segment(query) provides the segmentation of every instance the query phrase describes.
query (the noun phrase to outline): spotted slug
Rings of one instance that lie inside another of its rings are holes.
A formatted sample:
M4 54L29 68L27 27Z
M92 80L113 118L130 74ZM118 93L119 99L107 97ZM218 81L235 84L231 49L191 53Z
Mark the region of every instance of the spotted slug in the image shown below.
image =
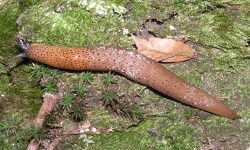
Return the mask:
M102 47L80 48L74 48L53 46L49 46L37 44L32 44L26 47L18 38L17 40L18 44L24 52L14 57L10 60L21 57L28 57L28 58L44 64L58 68L73 70L82 70L105 71L113 71L119 73L124 76L130 79L139 83L150 87L164 94L173 98L178 101L202 110L227 118L232 119L237 119L241 117L238 115L225 105L214 97L206 92L190 84L178 77L174 74L168 70L162 65L158 63L153 60L136 53L121 48L113 47Z

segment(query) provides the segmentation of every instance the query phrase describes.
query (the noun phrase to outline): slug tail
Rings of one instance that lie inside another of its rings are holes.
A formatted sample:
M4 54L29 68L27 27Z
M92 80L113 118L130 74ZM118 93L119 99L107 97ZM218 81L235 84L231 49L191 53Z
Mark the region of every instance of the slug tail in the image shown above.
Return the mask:
M157 77L162 76L158 79L162 81L162 87L158 84L152 83L148 85L150 86L165 94L170 96L178 101L200 109L226 118L233 119L237 119L241 118L241 117L231 110L231 109L216 98L208 93L188 83L166 69L158 71ZM167 82L164 82L165 80L166 79L171 79ZM162 67L158 67L156 68L160 68Z
M187 91L185 97L179 97L180 101L184 103L188 104L192 106L220 116L230 119L237 119L242 118L238 115L227 106L213 96L202 90L198 88L194 87L190 88L193 89L193 93L192 95L190 91ZM190 86L192 86L191 84ZM184 93L185 95L185 92ZM187 98L189 99L186 99Z
M237 119L242 118L238 115L227 106L220 101L216 98L208 93L198 88L191 85L189 85L188 87L187 85L189 91L186 92L186 97L189 97L192 101L186 100L193 106L212 113L226 118L233 119ZM190 90L191 88L191 92Z
M242 117L238 115L225 105L221 103L220 104L216 104L216 106L211 108L208 108L211 110L207 110L207 111L223 117L230 119L239 119Z

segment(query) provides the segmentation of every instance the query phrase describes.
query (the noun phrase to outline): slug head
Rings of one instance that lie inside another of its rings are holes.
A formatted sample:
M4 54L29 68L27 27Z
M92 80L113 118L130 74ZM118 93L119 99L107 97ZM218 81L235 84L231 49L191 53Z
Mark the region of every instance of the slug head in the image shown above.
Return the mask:
M29 47L23 44L23 43L18 36L15 36L16 41L18 45L24 52L25 53L21 53L16 56L15 56L7 60L10 61L11 61L17 58L26 57L25 51L26 52L28 48Z

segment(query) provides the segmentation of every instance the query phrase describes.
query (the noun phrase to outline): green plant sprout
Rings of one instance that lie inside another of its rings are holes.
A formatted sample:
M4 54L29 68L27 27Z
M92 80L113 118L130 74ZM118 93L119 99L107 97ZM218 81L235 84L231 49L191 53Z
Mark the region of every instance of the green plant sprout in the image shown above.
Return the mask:
M29 69L31 69L31 79L32 77L35 78L37 80L41 79L42 78L46 75L47 75L48 72L46 68L42 65L32 65L34 66L30 66Z
M82 78L83 82L89 84L92 82L93 82L93 77L91 73L87 71L88 72L84 72Z
M105 106L111 105L115 104L115 101L117 97L116 93L112 90L107 90L104 94L103 98Z
M78 105L73 105L71 110L72 112L70 114L72 117L74 121L78 122L83 120L86 115L84 113L83 109Z
M11 119L5 119L7 120L0 121L0 134L4 134L8 136L15 135L17 133L18 125L19 122L13 118L9 118Z
M46 133L47 131L42 127L29 126L26 131L25 131L27 135L26 134L27 139L32 140L30 139L35 139L37 141L41 140L46 138Z
M38 80L46 76L50 76L54 78L58 76L61 72L57 69L49 69L49 68L42 65L38 65L36 64L27 68L31 69L31 78L36 78L34 79Z
M56 93L58 91L56 86L50 79L49 82L43 85L44 86L44 90L43 88L42 93L48 92L49 93Z
M71 105L72 104L74 99L72 95L67 93L64 95L64 96L59 102L63 109L69 109Z
M113 74L109 72L109 73L105 75L104 79L104 83L105 85L109 85L116 82L117 81L113 78Z
M143 118L143 116L145 113L143 110L139 109L140 108L134 105L132 106L122 107L122 116L127 117L132 120L142 120Z
M78 84L80 85L75 89L75 92L78 97L83 98L86 92L86 90L85 86L82 85L82 84Z
M49 73L48 74L48 75L54 77L52 78L57 78L55 77L60 78L60 75L63 73L58 69L50 69Z

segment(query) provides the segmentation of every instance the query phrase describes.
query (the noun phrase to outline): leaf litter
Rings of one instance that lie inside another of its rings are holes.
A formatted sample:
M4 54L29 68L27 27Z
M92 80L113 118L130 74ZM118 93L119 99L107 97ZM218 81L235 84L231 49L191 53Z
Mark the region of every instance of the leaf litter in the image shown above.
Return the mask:
M136 36L132 36L133 41L134 40L137 47L138 48L137 51L143 55L152 59L158 62L178 62L185 61L189 60L193 58L194 54L190 49L188 45L184 44L183 42L168 38L162 38L150 37L149 40L145 40L137 37Z

